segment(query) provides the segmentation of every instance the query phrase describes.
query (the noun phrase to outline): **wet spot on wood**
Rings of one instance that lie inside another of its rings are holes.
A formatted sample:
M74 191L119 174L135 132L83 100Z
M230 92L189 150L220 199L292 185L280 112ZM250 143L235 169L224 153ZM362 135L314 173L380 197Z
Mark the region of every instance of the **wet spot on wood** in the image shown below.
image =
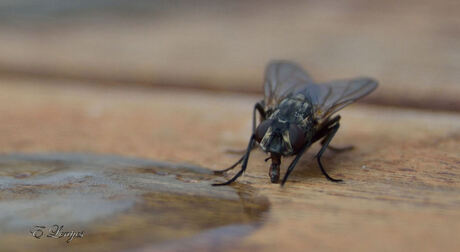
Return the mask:
M215 188L210 185L217 177L209 170L194 165L160 162L149 160L102 155L62 154L16 154L0 156L0 230L4 235L0 239L3 248L9 251L18 251L32 247L37 251L46 251L65 247L69 250L105 251L138 249L173 248L179 249L180 244L189 248L202 244L204 239L213 239L214 244L225 243L242 237L262 224L264 214L269 210L269 204L266 198L259 196L253 187L237 183L234 187L223 187ZM28 232L35 224L50 227L55 224L64 226L65 231L85 231L85 236L68 244L65 239L35 238Z

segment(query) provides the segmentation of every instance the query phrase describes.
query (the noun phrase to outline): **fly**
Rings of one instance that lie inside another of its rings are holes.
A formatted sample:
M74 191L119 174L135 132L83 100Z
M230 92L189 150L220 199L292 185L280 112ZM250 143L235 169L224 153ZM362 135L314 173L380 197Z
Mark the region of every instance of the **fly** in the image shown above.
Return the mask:
M246 169L250 154L257 142L263 151L270 154L271 164L269 171L269 175L272 183L278 183L280 176L281 157L295 155L294 159L289 166L281 182L282 187L295 167L300 158L313 143L320 141L322 147L316 155L318 166L326 178L333 182L339 182L343 180L331 178L325 170L321 162L321 156L327 148L334 150L341 150L350 149L351 147L339 149L329 145L340 126L340 115L333 116L334 113L357 100L367 95L376 89L379 84L372 78L362 77L346 80L340 80L319 84L315 83L308 74L295 63L286 61L272 61L267 67L265 72L264 93L264 99L256 103L253 110L253 122L252 133L245 154L234 164L226 169L214 172L219 175L234 168L242 163L240 171L229 180L223 183L215 183L214 186L229 185L243 174ZM256 128L256 110L260 116L260 123Z

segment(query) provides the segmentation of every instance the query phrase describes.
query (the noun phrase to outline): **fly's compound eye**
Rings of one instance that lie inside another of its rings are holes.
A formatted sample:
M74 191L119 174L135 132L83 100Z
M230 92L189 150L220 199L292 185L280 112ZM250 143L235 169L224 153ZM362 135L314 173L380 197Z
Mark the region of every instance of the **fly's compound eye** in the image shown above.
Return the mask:
M261 122L257 128L255 132L255 140L260 143L260 142L263 138L265 135L265 134L270 126L272 122L272 120L264 120L266 121Z
M291 124L289 128L289 136L291 145L293 149L294 153L298 152L304 145L306 141L305 132L305 131L294 124Z

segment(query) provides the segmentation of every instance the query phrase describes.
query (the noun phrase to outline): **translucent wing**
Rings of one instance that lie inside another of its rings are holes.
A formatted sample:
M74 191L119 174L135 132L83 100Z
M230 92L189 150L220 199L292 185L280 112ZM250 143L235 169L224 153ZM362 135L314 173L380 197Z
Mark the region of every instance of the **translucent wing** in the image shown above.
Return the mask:
M275 106L283 99L291 94L304 89L310 84L314 83L310 77L301 67L296 64L292 62L286 61L271 61L266 68L265 77L264 89L265 95L265 106L271 107Z
M302 93L311 101L315 112L315 119L320 120L326 118L346 106L367 95L377 88L378 84L374 79L363 77L347 80L339 80L321 84L310 84L303 90L299 92Z

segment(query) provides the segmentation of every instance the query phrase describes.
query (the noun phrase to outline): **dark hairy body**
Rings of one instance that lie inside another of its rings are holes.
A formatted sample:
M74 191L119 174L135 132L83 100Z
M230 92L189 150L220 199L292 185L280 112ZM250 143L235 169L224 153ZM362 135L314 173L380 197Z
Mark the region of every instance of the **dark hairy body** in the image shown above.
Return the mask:
M343 150L351 148L338 149L329 145L340 126L340 116L331 116L336 112L356 100L372 92L378 85L376 81L370 78L363 77L346 80L341 80L320 84L316 84L297 64L286 61L273 61L266 67L264 88L265 94L264 100L255 103L253 113L253 128L247 149L243 156L232 166L215 173L220 174L232 169L242 162L241 170L231 179L226 182L213 184L215 186L226 185L230 184L243 174L246 169L250 153L257 142L264 152L270 153L271 164L269 174L272 183L278 183L280 176L281 157L295 155L294 159L289 166L281 182L283 186L289 175L295 167L300 158L313 143L321 140L322 147L316 156L319 168L328 180L339 183L341 180L330 177L325 170L321 162L321 156L327 148L334 150ZM256 128L256 110L260 116L260 123Z

